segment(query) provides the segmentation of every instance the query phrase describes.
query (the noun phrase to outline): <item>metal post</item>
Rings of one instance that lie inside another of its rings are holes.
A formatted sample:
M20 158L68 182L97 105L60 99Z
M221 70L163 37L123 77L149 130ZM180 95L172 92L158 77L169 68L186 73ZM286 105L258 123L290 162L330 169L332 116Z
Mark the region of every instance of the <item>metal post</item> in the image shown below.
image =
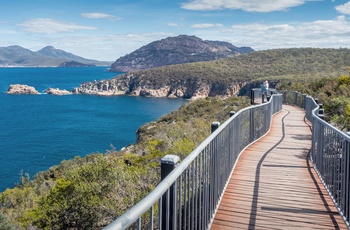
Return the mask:
M250 111L250 142L253 142L255 138L255 134L254 119L254 111L256 110L252 109Z
M254 96L255 97L254 93L254 89L251 89L251 105L252 105L256 104L253 102L255 101L254 98L255 100Z
M174 225L176 230L176 219L173 218L173 216L176 211L176 200L177 195L175 191L176 191L176 182L170 187L170 191L166 192L163 196L162 199L162 212L161 223L163 223L161 227L162 230L167 229L172 230ZM161 180L162 180L167 177L166 176L170 174L172 170L176 167L180 159L178 156L174 155L167 155L161 159Z
M303 94L303 107L306 112L306 105L307 95L305 94Z
M319 109L318 113L318 117L322 119L323 121L324 119L324 109Z
M220 122L213 122L211 125L211 133L212 133L220 126Z
M235 111L230 111L230 117L234 116L235 115Z

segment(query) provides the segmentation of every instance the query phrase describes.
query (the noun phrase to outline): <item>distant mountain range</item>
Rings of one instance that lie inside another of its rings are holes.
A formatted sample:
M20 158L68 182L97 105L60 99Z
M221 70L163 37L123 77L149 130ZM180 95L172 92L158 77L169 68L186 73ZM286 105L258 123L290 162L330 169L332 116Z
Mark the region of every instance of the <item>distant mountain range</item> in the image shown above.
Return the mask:
M140 70L169 65L203 61L209 61L224 58L235 56L245 53L249 53L255 51L250 47L237 47L228 42L218 41L209 41L203 40L195 36L180 35L175 37L170 37L157 41L151 43L138 49L137 50L118 59L112 64L110 70L113 71L117 71L126 72L136 70Z
M95 66L110 65L110 62L103 62L84 58L62 50L56 49L52 46L48 46L36 52L24 48L20 46L14 45L15 46L0 47L0 67L14 67L18 66L29 67L51 67L62 66L60 67L68 66L72 66L63 63L70 63L74 62L76 64L74 66Z

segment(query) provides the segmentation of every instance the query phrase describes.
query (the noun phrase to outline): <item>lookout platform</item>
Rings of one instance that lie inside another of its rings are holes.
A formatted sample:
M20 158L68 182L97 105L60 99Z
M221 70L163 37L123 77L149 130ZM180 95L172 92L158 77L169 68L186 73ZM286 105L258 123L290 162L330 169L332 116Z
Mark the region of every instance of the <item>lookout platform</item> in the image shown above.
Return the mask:
M283 110L273 117L272 126L269 133L246 149L240 156L215 216L211 229L217 230L226 229L348 229L312 167L308 154L311 147L311 128L305 121L305 112L297 107L283 105Z

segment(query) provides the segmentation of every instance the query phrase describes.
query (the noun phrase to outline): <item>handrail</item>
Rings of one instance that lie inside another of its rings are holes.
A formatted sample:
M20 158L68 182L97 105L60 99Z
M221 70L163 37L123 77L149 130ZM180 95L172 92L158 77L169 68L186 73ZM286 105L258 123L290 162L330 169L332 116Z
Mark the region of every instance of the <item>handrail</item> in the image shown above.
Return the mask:
M284 100L291 104L304 108L306 112L306 117L312 124L312 147L310 153L310 157L314 168L328 193L335 205L339 213L342 217L348 228L350 228L349 219L350 221L350 137L322 119L319 114L320 108L319 104L310 96L301 94L301 93L289 91L283 91Z
M273 115L282 109L282 95L276 94L271 97L270 102L263 104L249 107L241 110L226 121L208 137L165 178L159 184L155 189L136 205L106 227L104 229L108 230L125 229L129 227L140 229L148 228L169 229L195 228L200 229L205 229L209 227L211 222L229 179L241 152L248 146L266 134L270 128ZM165 213L162 213L163 204L167 207ZM154 213L158 205L158 216Z

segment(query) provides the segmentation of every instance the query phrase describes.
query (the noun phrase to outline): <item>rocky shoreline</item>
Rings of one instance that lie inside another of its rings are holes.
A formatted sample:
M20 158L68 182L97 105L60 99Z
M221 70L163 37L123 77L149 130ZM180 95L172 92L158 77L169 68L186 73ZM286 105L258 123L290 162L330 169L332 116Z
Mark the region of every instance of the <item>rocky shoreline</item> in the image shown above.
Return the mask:
M207 80L197 79L190 79L167 82L161 83L163 84L149 82L141 77L132 75L122 77L118 77L108 80L102 80L84 83L72 91L75 94L89 94L106 96L125 95L137 96L154 97L182 98L191 99L205 98L211 96L219 96L225 98L238 95L241 88L248 84L246 82L242 83L234 82L236 83L216 82L211 82Z
M180 98L184 98L193 100L196 99L217 96L225 98L238 95L240 91L247 83L241 83L211 82L207 80L195 79L180 80L158 84L148 82L137 76L130 75L122 78L113 78L109 80L102 80L91 82L82 83L80 86L71 91L54 88L49 88L45 90L45 93L53 95L83 94L105 96L110 96L127 95L134 96L157 97ZM40 94L34 87L26 85L15 84L10 86L7 92L9 94Z

